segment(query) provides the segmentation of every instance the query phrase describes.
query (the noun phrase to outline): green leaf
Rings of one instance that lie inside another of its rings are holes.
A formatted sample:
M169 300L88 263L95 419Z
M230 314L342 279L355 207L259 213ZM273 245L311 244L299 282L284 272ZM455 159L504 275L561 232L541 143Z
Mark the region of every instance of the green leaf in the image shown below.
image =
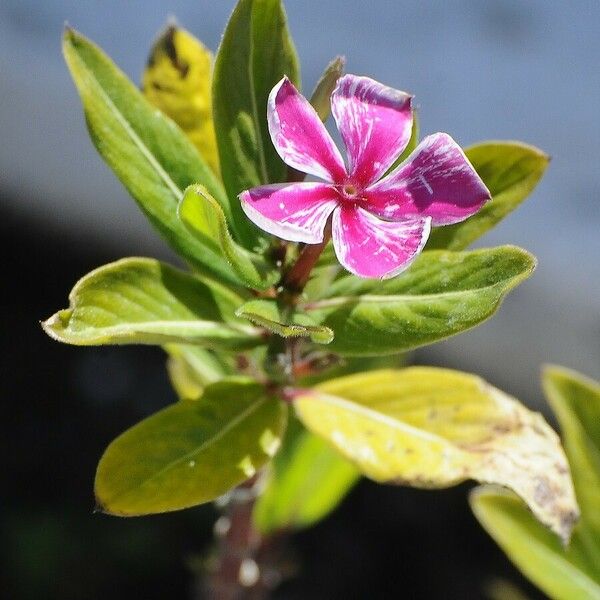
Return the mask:
M218 348L238 350L259 345L261 341L260 332L236 320L233 313L241 301L240 297L219 284L191 276L153 259L128 258L103 266L83 277L74 287L69 297L71 307L58 312L43 323L44 330L56 340L75 345L192 343Z
M236 281L227 262L211 249L201 244L183 225L177 216L177 206L183 195L183 190L192 183L202 183L219 202L227 215L230 211L227 198L220 183L183 132L168 118L150 104L141 93L99 48L75 31L66 29L63 40L63 53L82 101L89 133L97 150L131 194L150 221L172 248L199 270L206 273L213 273L230 282Z
M528 577L551 597L561 600L600 598L600 519L598 515L600 500L600 385L573 371L555 366L544 369L543 382L546 395L560 423L564 438L565 449L570 463L576 494L581 507L581 518L576 527L569 547L565 548L536 522L522 503L516 498L484 488L478 490L472 495L471 503L476 516L488 532L522 571Z
M256 524L264 535L280 530L305 528L314 524L325 517L335 509L359 479L359 471L335 451L323 440L307 431L295 420L291 420L281 449L272 463L266 487L255 505L253 516Z
M500 141L480 143L465 150L466 155L491 192L492 198L478 213L463 222L434 229L425 249L438 249L461 250L467 247L514 210L535 188L543 175L549 163L550 157L537 148L518 142L505 142Z
M342 56L337 56L329 63L320 78L310 98L310 102L313 107L322 121L326 122L331 112L331 105L330 98L337 84L337 80L343 75L345 64L345 58Z
M150 103L158 108L176 122L186 134L217 176L220 171L212 113L212 73L213 55L202 43L186 30L170 24L154 43L143 76L143 92Z
M240 0L237 5L228 23L216 58L213 82L214 119L223 178L228 195L233 199L241 192L252 187L270 182L285 182L287 168L275 151L268 132L267 117L267 99L272 88L286 75L295 83L299 83L299 69L297 56L288 30L285 12L280 0ZM244 214L238 201L231 204L234 228L243 244L253 250L264 237Z
M563 434L564 444L571 468L577 497L581 507L581 526L579 532L583 544L585 544L590 563L597 565L597 574L600 581L600 384L574 371L560 367L554 366L545 368L542 379L546 396L559 422Z
M224 214L220 206L203 186L195 185L189 187L185 192L178 211L179 217L189 230L205 245L210 246L225 257L241 283L258 290L265 290L272 286L279 280L281 275L278 269L261 255L250 252L235 242L229 232Z
M99 463L95 483L95 493L99 507L106 513L124 516L134 516L178 510L213 500L249 478L276 453L284 432L287 415L285 404L267 395L262 387L251 380L238 378L216 383L207 387L201 399L193 402L183 401L164 409L129 429L110 444Z
M276 300L267 299L256 299L246 303L236 311L236 315L247 319L256 324L266 328L282 337L310 337L314 343L327 344L333 340L333 332L329 328L316 325L309 316L299 313L293 313L288 319L283 314Z
M335 337L331 345L332 351L347 355L379 355L396 353L432 343L467 330L484 321L496 311L505 295L514 287L530 276L536 264L533 256L521 249L509 246L467 252L424 252L407 271L396 278L384 281L360 279L349 275L341 278L331 284L325 297L299 306L316 322L333 330Z
M600 600L600 578L591 576L579 563L573 555L573 549L566 550L552 533L535 520L524 504L514 495L485 487L475 489L470 498L472 508L479 521L519 569L551 598L555 600ZM577 529L572 544L577 544Z
M206 385L213 383L225 377L228 371L210 350L191 345L167 344L165 348L169 355L167 362L167 369L172 386L181 400L191 400L198 399L202 394Z
M469 479L498 484L511 488L524 499L536 517L567 541L577 517L577 507L566 460L556 435L540 415L531 412L515 400L474 375L436 368L415 367L402 370L387 370L358 374L328 381L310 390L297 390L294 401L297 415L308 429L332 443L338 451L354 462L364 475L379 482L400 483L422 488L444 488Z

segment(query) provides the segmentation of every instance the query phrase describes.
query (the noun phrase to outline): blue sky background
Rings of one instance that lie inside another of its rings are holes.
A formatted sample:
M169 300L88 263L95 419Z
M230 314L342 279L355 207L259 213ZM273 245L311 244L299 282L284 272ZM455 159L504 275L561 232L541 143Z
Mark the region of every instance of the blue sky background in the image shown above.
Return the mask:
M289 19L302 62L304 87L311 89L324 65L336 54L346 55L348 72L364 74L415 94L424 134L446 130L463 145L486 139L519 139L537 145L554 157L548 173L530 200L481 242L486 245L514 242L537 254L541 264L533 278L512 294L496 317L477 330L420 352L418 359L476 371L533 404L540 398L537 380L541 362L559 362L600 379L600 68L600 3L596 1L506 0L390 1L290 0L287 4ZM23 225L42 222L50 235L62 235L78 230L88 239L111 244L117 255L169 255L128 196L96 154L87 137L79 102L60 54L60 34L65 20L101 45L134 80L138 82L151 42L170 14L215 50L234 0L147 1L3 0L0 8L0 184L15 203L5 208L21 217Z

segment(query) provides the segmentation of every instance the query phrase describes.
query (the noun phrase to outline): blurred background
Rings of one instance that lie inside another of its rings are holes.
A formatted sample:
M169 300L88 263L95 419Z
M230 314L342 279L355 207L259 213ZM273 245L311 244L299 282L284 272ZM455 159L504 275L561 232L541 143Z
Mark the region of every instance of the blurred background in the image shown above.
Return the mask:
M151 41L171 15L214 50L235 1L3 0L0 4L0 239L5 257L2 323L2 511L0 518L1 586L9 598L185 598L192 585L192 572L209 546L214 515L210 507L145 519L121 520L92 514L92 486L95 464L106 444L121 431L172 400L160 352L151 348L76 349L56 344L44 336L37 322L67 304L67 294L75 281L92 268L125 255L144 255L173 258L89 143L78 98L60 54L61 29L66 21L99 44L134 81L139 82ZM554 157L548 172L532 197L479 244L515 243L533 252L541 261L534 277L513 292L493 320L471 332L416 353L416 361L475 371L531 406L545 411L537 380L543 362L559 363L600 379L600 68L600 5L597 1L489 0L403 1L289 0L286 8L302 63L304 88L310 91L330 57L344 53L348 70L415 93L423 134L446 130L464 146L486 139L517 139L536 145ZM278 598L396 598L485 598L495 577L514 582L532 598L537 597L475 524L465 503L467 486L437 494L362 484L353 492L337 514L319 526L294 538L295 561L303 570L279 591Z

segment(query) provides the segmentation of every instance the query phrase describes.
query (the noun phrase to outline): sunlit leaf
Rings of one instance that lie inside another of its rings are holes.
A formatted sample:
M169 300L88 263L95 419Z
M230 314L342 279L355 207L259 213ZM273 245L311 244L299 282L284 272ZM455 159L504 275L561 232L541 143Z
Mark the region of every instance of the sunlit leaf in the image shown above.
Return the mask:
M308 390L298 390L294 403L297 414L307 428L331 442L341 453L354 462L363 474L379 482L398 483L427 488L447 487L468 479L504 485L519 494L538 518L564 539L568 539L578 514L567 463L557 436L540 415L531 412L515 400L476 376L443 369L415 367L402 370L375 371L331 380Z
M550 157L537 148L518 142L495 141L482 143L464 150L467 156L491 192L492 198L478 213L461 223L437 228L432 231L426 249L438 249L461 250L467 247L519 206L522 201L526 199L537 185L549 164Z
M179 217L186 226L203 244L212 246L225 257L241 283L258 290L263 290L267 289L277 282L281 276L279 269L262 255L253 253L236 243L229 232L224 213L219 205L203 186L193 185L186 190L178 210Z
M310 337L315 343L328 344L333 338L333 333L329 328L316 325L309 316L299 313L294 313L287 319L276 301L269 299L256 299L246 303L237 310L236 314L266 328L283 337Z
M263 388L253 381L239 378L216 383L207 387L202 397L196 401L183 401L166 408L129 429L110 444L99 463L95 483L96 498L100 509L111 514L126 516L140 515L178 510L213 500L249 478L276 453L284 432L287 413L285 405L266 394Z
M75 345L192 343L212 347L238 350L260 344L260 332L236 319L233 313L242 300L220 284L189 275L153 259L128 258L101 267L84 276L74 287L69 297L70 307L58 312L42 324L45 330L53 339Z
M550 597L555 600L600 600L600 578L592 576L581 564L577 557L578 537L578 528L576 528L570 549L566 549L555 535L536 520L523 502L513 494L485 486L476 489L471 495L471 506L479 521L521 571Z
M153 45L143 77L143 92L148 100L177 123L190 139L215 173L219 174L219 162L212 113L212 75L213 55L202 43L187 31L174 25L169 25Z
M184 133L170 120L148 102L141 93L99 48L75 31L67 28L63 40L63 52L83 105L90 136L99 153L128 190L153 225L173 248L200 271L213 273L228 281L236 281L226 261L209 248L201 244L183 225L177 216L177 206L183 195L183 190L192 183L202 183L219 202L226 214L229 214L229 204L222 186Z
M299 307L318 323L333 330L335 337L331 344L331 350L346 355L377 355L397 353L438 341L471 328L490 317L497 309L506 294L530 275L535 267L535 260L528 252L515 247L505 246L469 252L429 252L422 254L406 272L396 278L384 281L360 279L350 275L342 277L329 286L322 298L307 303Z
M281 449L272 463L266 487L257 501L254 511L254 519L258 527L264 534L292 528L297 529L313 525L335 509L358 480L359 476L358 470L322 439L305 430L296 420L291 420Z
M264 183L285 181L287 168L274 149L268 132L267 117L267 98L274 85L286 74L294 83L299 84L299 68L297 56L287 25L285 12L281 0L240 0L229 21L219 48L215 64L213 85L214 119L223 179L229 196L234 200L241 191ZM239 202L232 202L233 229L246 247L253 249L264 237L242 212Z
M569 460L576 493L581 509L581 517L568 547L562 545L536 522L525 506L518 499L487 488L482 488L473 493L471 500L473 509L480 522L511 559L529 578L552 598L563 600L600 598L600 533L598 512L600 505L600 385L576 372L553 366L545 369L543 376L544 390L561 426L565 448Z

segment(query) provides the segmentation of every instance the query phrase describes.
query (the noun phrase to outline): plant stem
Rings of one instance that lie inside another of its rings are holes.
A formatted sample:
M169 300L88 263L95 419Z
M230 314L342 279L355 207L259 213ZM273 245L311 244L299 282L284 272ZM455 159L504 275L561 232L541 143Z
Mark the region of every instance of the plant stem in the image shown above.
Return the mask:
M232 492L223 514L214 526L217 543L215 562L204 585L198 587L198 600L265 600L282 579L280 565L282 552L287 535L285 531L265 537L254 527L252 516L257 490L257 478L253 477ZM309 278L310 274L331 236L331 229L327 226L322 243L304 246L294 264L283 276L278 291L278 300L282 303L284 312L292 311ZM270 378L275 384L293 383L297 370L301 373L298 357L297 339L274 339L269 349Z
M282 287L289 292L296 296L300 294L308 281L311 272L328 242L331 236L330 232L326 231L323 241L318 244L305 245L300 254L296 262L284 276L281 283Z
M282 578L279 566L281 552L285 535L282 533L276 536L264 536L253 526L252 515L255 498L247 484L242 484L233 494L223 514L215 525L215 534L218 540L216 552L216 562L211 573L202 589L198 590L198 600L265 600Z

